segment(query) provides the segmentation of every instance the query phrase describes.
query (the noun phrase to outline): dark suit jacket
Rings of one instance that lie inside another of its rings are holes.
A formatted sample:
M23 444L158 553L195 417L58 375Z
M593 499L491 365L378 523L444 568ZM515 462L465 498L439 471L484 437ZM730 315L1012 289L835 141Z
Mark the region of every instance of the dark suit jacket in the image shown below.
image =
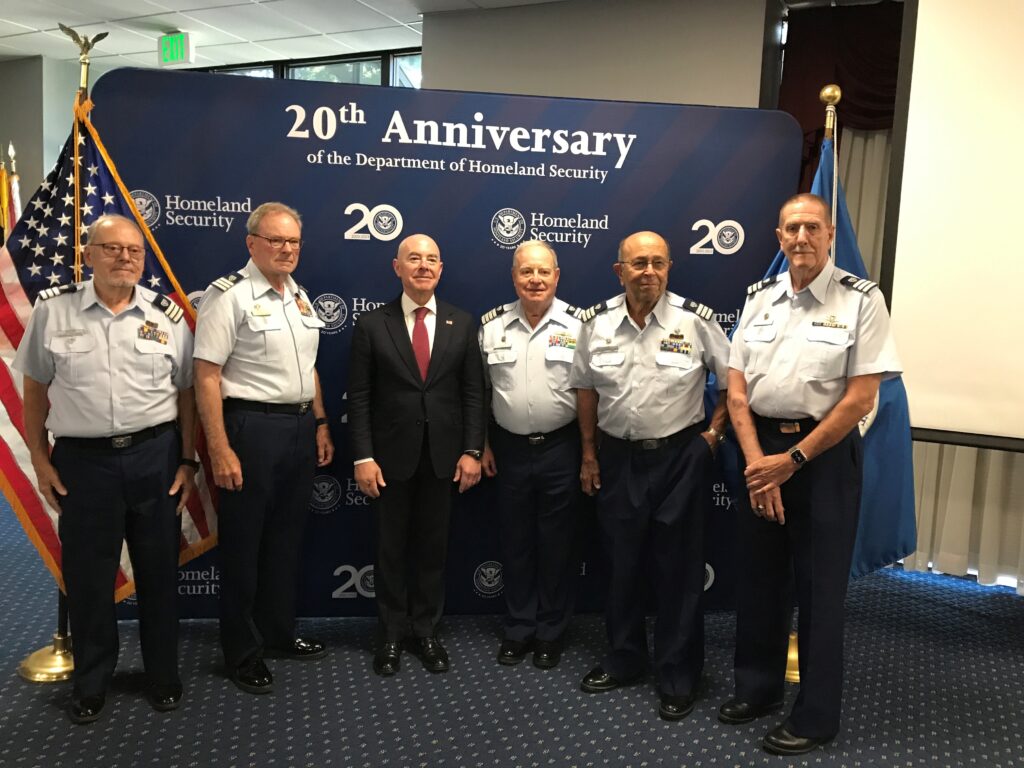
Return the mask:
M418 466L425 425L429 423L428 437L431 460L436 477L451 477L464 449L482 450L484 441L483 374L474 319L465 312L438 299L434 341L426 381L421 380L402 310L400 297L360 317L355 327L351 351L348 420L354 459L373 457L380 466L385 481L410 479Z

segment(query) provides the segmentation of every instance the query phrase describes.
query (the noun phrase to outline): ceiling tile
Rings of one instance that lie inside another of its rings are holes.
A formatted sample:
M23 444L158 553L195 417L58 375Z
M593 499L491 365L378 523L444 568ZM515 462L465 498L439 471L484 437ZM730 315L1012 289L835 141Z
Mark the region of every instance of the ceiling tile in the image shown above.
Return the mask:
M273 12L302 20L319 32L330 33L362 30L392 26L396 23L395 19L370 7L379 4L371 0L366 4L350 0L280 0L271 7ZM414 11L411 18L417 18Z
M288 58L300 59L327 56L342 56L356 52L353 48L327 36L318 35L284 38L261 41Z
M257 5L250 5L238 7L188 11L187 16L191 19L204 23L247 40L258 40L279 37L292 37L313 34L321 31L302 22L286 17Z
M395 48L417 47L422 45L422 36L404 26L395 26L383 29L371 30L328 35L332 38L353 47L357 51L368 51L385 50Z

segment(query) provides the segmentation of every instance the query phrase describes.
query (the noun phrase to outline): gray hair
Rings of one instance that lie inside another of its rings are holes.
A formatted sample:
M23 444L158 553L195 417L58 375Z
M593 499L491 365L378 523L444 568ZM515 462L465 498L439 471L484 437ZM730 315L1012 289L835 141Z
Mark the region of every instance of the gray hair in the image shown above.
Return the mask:
M528 240L521 243L514 252L513 257L512 268L514 271L516 264L516 259L524 249L531 247L540 247L546 250L551 256L553 260L553 267L558 269L558 261L556 252L548 243L540 240Z
M635 235L642 234L650 234L662 240L666 248L666 254L671 261L671 249L668 242L664 237L657 233L652 231L639 231L629 235L621 240L618 246L617 253L617 260L622 261L625 242Z
M96 232L100 226L109 222L122 222L127 224L141 233L136 221L120 214L103 214L95 219L88 227L86 239L87 244L92 243Z
M285 204L278 202L266 202L259 205L250 215L247 220L246 226L248 235L255 234L263 218L269 214L273 214L277 213L286 214L293 218L301 229L302 221L300 214L293 208Z

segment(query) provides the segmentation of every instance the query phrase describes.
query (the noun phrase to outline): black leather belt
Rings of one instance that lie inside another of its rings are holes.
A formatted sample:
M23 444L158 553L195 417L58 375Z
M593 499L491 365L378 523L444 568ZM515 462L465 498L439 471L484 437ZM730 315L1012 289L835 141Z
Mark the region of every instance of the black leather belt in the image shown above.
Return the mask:
M233 398L226 398L223 402L224 411L241 410L273 414L303 415L312 409L312 401L289 404L265 403Z
M758 425L766 427L772 430L785 434L803 434L811 432L818 425L818 421L810 417L802 418L774 418L761 416L755 413L755 419Z
M702 423L698 422L671 435L665 437L634 440L628 440L605 434L604 438L616 441L625 444L630 448L636 450L650 451L659 449L684 440L694 434L695 430L699 431Z
M136 446L176 428L176 422L170 421L128 434L105 437L88 438L78 437L59 437L55 441L77 449L93 452L99 452L110 453Z
M511 432L498 425L497 426L509 439L526 442L528 445L533 446L541 445L550 440L562 438L574 432L578 429L577 423L575 420L557 429L547 433L536 433L527 435L523 435Z

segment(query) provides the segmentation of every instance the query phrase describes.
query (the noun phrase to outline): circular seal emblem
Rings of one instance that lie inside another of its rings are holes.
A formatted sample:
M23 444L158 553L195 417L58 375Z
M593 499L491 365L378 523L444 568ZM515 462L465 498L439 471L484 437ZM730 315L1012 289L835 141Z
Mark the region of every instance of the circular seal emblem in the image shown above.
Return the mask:
M480 596L489 598L496 597L503 589L502 570L502 564L497 561L491 560L480 563L475 570L473 579L475 589Z
M343 326L348 317L348 308L344 300L339 296L332 293L325 293L318 296L313 302L313 306L320 320L325 323L324 331L336 331Z
M313 488L310 501L310 507L316 514L327 514L337 508L343 495L341 485L337 479L329 475L316 475L313 481Z
M402 220L400 215L397 210L389 206L379 206L375 210L371 221L371 225L374 231L380 239L389 240L395 235L401 226Z
M199 306L205 292L205 289L188 293L187 298L194 310L198 312Z
M359 583L357 590L363 597L371 598L375 598L374 579L374 570L372 565L360 570Z
M742 247L744 240L744 232L740 224L733 220L724 220L716 227L715 234L715 249L720 253L724 255L730 255L736 252Z
M713 568L709 563L705 563L705 568L704 591L709 591L715 580L715 572Z
M522 240L525 235L526 229L525 219L521 212L513 208L502 208L493 215L491 222L491 232L496 242L500 245L506 247L513 247Z
M146 190L132 190L129 194L133 201L139 213L149 228L154 229L158 227L160 222L161 207L157 198L153 194Z

